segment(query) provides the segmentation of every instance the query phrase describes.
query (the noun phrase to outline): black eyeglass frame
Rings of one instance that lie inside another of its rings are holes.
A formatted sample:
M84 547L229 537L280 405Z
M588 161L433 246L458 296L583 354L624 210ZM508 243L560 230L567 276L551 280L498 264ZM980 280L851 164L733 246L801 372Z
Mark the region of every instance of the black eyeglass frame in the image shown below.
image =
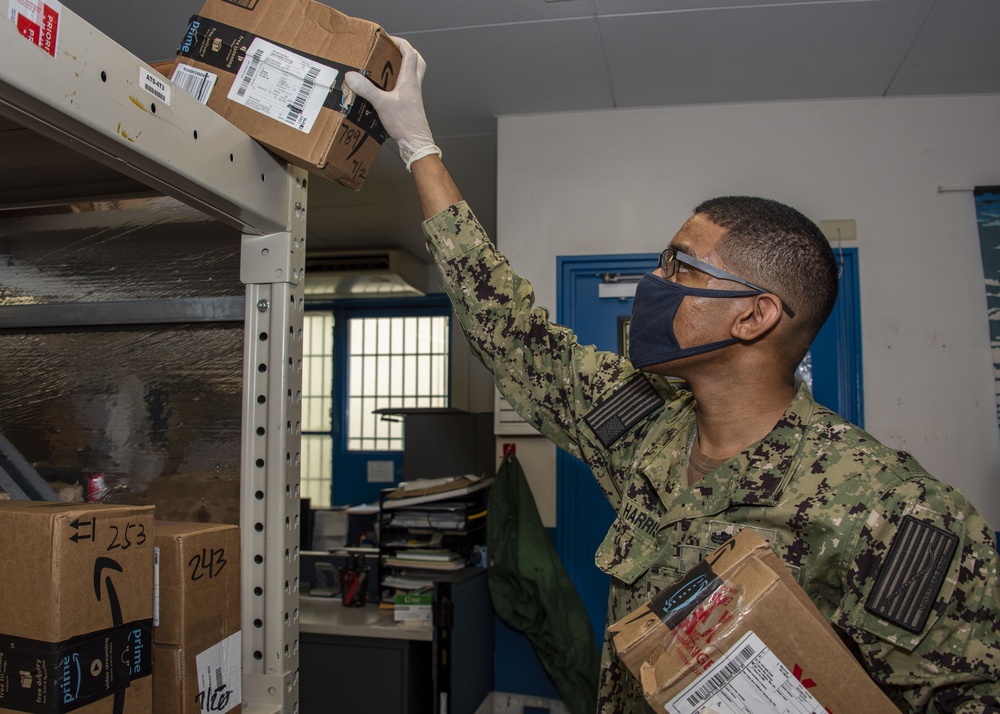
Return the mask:
M777 296L781 301L783 311L791 318L795 318L795 313L777 293L747 281L723 270L685 254L673 248L667 248L659 255L658 266L663 273L663 277L670 278L676 273L676 263L682 263L716 278L735 282L762 293L767 293Z

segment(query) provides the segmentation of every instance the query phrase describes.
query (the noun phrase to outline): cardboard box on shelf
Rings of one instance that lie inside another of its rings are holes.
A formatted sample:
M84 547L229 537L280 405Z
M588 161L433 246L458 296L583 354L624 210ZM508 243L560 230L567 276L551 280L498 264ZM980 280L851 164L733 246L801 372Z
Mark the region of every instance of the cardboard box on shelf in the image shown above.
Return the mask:
M44 712L72 710L84 714L146 714L152 709L152 651L154 507L14 501L1 501L0 510L0 712Z
M863 708L867 714L899 714L897 710L858 663L767 542L745 528L682 578L610 628L617 654L641 682L646 699L655 709L673 714L698 714L707 708L725 710L717 699L726 695L744 699L751 711L852 712ZM785 706L765 708L763 699L753 704L762 690Z
M349 70L361 71L382 88L393 89L401 61L400 53L383 29L372 22L351 17L314 0L207 0L199 15L192 17L181 40L171 80L287 161L356 190L361 188L386 134L372 107L343 86L343 75Z
M156 714L193 714L208 711L224 713L241 709L242 695L241 687L240 530L232 525L171 522L156 522L156 540L159 576L158 619L153 629L153 665L156 700L152 710Z

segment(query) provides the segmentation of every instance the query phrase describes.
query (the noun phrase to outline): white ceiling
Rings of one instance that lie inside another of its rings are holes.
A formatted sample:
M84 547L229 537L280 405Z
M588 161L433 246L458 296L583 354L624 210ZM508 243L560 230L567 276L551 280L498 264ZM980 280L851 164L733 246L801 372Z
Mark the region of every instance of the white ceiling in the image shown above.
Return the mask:
M406 37L426 58L425 103L434 134L458 183L488 229L494 229L496 208L496 116L689 104L861 97L1000 93L1000 0L543 0L335 0L329 3L342 12L379 23L391 33ZM393 148L381 151L364 189L356 193L317 179L310 183L310 248L402 247L425 259L414 192ZM203 0L63 0L64 4L147 62L172 58L189 16L198 12Z

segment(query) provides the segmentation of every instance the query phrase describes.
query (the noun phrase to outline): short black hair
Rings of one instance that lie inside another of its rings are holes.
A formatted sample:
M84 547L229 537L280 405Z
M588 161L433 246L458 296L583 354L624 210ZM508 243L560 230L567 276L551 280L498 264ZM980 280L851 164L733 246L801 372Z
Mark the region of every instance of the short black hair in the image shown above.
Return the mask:
M701 214L726 231L716 247L718 254L726 263L727 270L753 283L772 291L795 312L796 343L793 347L795 364L802 359L816 335L832 311L836 301L839 287L839 267L829 242L816 224L798 211L777 201L765 198L742 196L724 196L705 201L694 209L695 216Z

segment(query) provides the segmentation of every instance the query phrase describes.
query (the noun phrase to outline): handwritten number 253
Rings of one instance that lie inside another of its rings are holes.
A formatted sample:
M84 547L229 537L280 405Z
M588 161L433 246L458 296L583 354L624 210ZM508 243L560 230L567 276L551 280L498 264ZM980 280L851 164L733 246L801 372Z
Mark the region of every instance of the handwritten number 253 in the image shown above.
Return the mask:
M113 533L111 543L107 546L107 551L118 549L124 550L129 548L133 545L144 545L146 538L144 524L137 524L128 522L123 528L118 525L112 524L109 526Z

